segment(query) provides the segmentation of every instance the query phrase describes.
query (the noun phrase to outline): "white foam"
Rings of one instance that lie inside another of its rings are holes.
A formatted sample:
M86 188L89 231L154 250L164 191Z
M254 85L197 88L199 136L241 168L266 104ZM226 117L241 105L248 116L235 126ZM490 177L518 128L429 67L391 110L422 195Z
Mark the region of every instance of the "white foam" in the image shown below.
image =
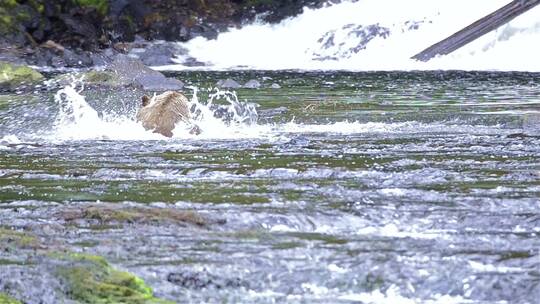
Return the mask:
M351 70L427 70L436 69L540 71L540 61L535 59L540 51L540 7L535 8L496 30L453 53L424 63L409 59L413 55L510 2L510 0L408 0L360 0L356 2L347 1L320 9L305 9L303 14L274 25L256 23L220 34L216 40L197 38L181 45L189 50L189 54L198 60L210 64L207 68L216 69L247 68L258 69ZM365 49L357 52L348 51L362 39L351 33L350 28L360 25L366 26L376 24L391 30L387 38L378 37L370 41ZM334 33L334 46L324 48L319 40L329 33ZM189 69L181 64L161 68L166 69ZM410 29L410 21L419 22L417 29ZM337 60L319 60L328 55L335 56Z
M75 79L72 83L59 90L55 96L55 100L60 107L52 131L45 134L48 140L81 140L96 139L119 140L163 140L168 138L144 129L140 123L136 122L135 118L127 115L109 114L100 114L87 103L84 94L84 86L81 79ZM173 131L173 138L223 139L246 138L257 138L265 134L269 134L273 126L256 126L256 111L253 105L238 102L235 93L217 90L204 102L199 101L197 95L197 89L194 87L194 97L190 102L195 108L195 122L204 132L198 136L189 133L190 129L179 124ZM219 98L227 101L221 107L222 112L228 114L227 119L214 117L214 111L212 107Z
M447 304L470 303L474 303L478 302L466 299L461 296L456 296L435 294L429 299L408 298L401 295L399 288L392 284L385 292L381 292L379 289L372 292L358 293L353 293L342 295L338 297L340 300L351 301L357 301L363 303L370 304L374 303L381 304L405 304L426 303ZM493 303L507 303L504 301L497 301Z
M20 139L17 136L13 135L6 135L0 139L0 150L11 150L10 145L16 145L21 143Z
M2 145L19 144L21 143L21 141L17 136L13 135L6 135L0 139L0 144Z
M86 101L82 93L84 89L81 80L76 80L71 84L58 91L55 96L55 100L59 105L59 111L52 132L49 136L54 140L74 140L97 139L125 140L144 139L159 139L159 135L144 130L143 126L128 117L112 115L111 116L105 115L101 117L96 110L91 107Z
M499 128L466 125L451 123L432 123L428 124L415 121L396 123L345 121L317 124L306 124L293 121L277 124L272 123L260 124L256 121L258 117L255 105L247 102L239 102L235 92L213 89L205 100L199 100L199 90L192 86L193 96L190 102L194 122L202 130L202 134L190 134L190 127L180 123L173 131L172 142L176 139L207 140L260 139L269 142L279 142L288 141L291 136L296 134L327 133L341 135L389 133L401 134L406 133L464 133L469 134L474 130L473 134L489 134L500 132ZM34 134L32 139L44 139L50 141L83 140L169 140L169 138L145 129L135 120L134 113L124 114L99 113L87 103L84 94L84 85L80 79L75 79L73 83L59 90L55 96L55 100L58 104L58 112L52 129Z

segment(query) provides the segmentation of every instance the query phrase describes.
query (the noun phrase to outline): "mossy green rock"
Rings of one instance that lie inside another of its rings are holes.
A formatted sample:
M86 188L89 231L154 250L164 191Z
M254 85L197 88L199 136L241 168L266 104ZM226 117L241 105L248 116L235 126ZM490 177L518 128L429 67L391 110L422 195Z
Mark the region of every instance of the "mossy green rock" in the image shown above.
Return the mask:
M19 85L27 83L34 83L43 80L44 76L40 73L31 68L26 66L16 65L9 63L0 61L0 88L3 87L13 88Z
M35 237L26 233L0 227L0 251L4 251L10 249L16 250L20 250L21 248L26 249L37 249L40 245L39 240Z
M4 293L0 293L0 304L21 304L21 302L15 299Z
M66 283L68 291L67 295L72 299L82 303L100 303L104 304L109 303L123 303L146 304L154 303L159 304L173 303L168 301L162 300L154 297L151 288L145 284L143 280L130 273L113 269L103 257L81 254L68 254L59 258L64 260L68 260L70 264L59 267L58 274Z

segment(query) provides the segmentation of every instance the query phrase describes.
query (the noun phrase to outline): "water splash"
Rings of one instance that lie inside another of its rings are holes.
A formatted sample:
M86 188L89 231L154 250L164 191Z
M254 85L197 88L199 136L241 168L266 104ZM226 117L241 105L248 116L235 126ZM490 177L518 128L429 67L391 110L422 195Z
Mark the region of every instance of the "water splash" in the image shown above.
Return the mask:
M540 37L540 7L535 8L495 31L475 41L452 54L434 59L426 63L410 60L413 55L510 2L510 0L447 1L443 0L361 0L344 2L319 9L305 9L302 15L287 19L276 25L257 23L220 34L216 40L197 38L181 45L189 50L189 55L199 61L207 63L207 67L213 69L251 69L354 70L431 70L436 69L540 71L540 63L535 59L540 50L540 44L536 43ZM172 70L189 68L179 59L179 65L164 67Z
M75 140L98 139L130 140L141 139L159 139L159 135L147 131L131 117L124 115L112 114L104 113L100 114L88 104L84 95L82 95L84 88L84 83L82 78L74 78L72 82L57 92L54 98L59 107L58 113L53 126L53 133L49 135L50 139L55 140Z
M53 132L50 139L63 140L107 139L112 140L161 140L166 138L158 134L146 130L135 120L134 113L120 113L99 112L88 103L84 94L84 83L83 79L74 78L72 82L57 92L54 98L58 106L58 112L53 127ZM189 129L179 125L173 130L174 138L229 138L258 137L269 127L257 127L257 120L258 116L255 104L240 102L235 92L225 91L214 89L206 101L199 100L198 87L189 87L194 92L190 104L195 122L204 132L200 135L189 134Z
M202 131L200 135L190 134L190 128L180 123L173 131L173 136L172 140L185 139L193 140L248 139L254 138L271 142L286 141L299 134L309 134L318 133L347 135L372 134L437 133L458 133L469 134L474 128L474 134L498 134L502 132L499 126L473 126L452 121L433 123L424 123L415 121L403 122L382 122L334 121L326 123L307 123L293 120L283 123L258 123L257 105L249 102L240 102L236 92L219 90L215 88L203 89L196 87L187 87L192 93L189 107L192 112L194 122ZM47 133L46 139L54 141L81 140L167 140L168 138L144 129L135 119L135 112L125 111L110 112L97 110L88 103L84 94L84 83L82 79L74 79L72 83L58 91L54 98L57 105L57 113L52 130Z

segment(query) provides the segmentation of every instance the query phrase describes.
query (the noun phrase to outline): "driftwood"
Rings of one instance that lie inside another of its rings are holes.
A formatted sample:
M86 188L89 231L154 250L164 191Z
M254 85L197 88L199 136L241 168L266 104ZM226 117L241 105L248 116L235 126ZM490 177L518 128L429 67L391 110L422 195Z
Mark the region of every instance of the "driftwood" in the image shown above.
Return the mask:
M427 61L438 55L446 55L477 39L487 33L509 22L513 19L540 4L540 0L515 0L505 6L482 18L468 26L445 39L431 46L411 58L421 61Z

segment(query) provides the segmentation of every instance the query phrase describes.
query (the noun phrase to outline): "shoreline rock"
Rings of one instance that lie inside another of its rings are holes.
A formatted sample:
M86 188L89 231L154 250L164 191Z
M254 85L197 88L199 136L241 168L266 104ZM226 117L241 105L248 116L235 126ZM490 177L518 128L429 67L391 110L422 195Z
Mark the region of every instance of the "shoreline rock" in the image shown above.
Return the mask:
M31 84L36 83L44 79L43 75L37 71L27 66L23 65L19 65L8 63L9 62L0 61L0 90L12 90L21 85L27 84Z

